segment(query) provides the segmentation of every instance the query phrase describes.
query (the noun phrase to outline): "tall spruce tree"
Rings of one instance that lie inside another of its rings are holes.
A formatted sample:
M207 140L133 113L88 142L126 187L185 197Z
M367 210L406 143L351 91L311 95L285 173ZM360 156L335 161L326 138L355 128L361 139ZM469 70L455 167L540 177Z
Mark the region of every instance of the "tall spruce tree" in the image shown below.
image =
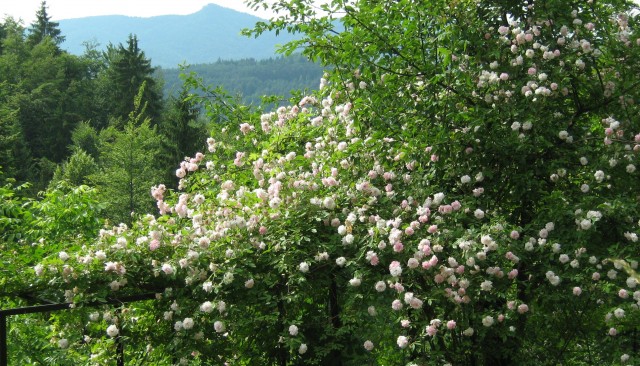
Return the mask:
M144 110L144 118L150 118L152 124L157 124L162 107L162 95L157 83L153 76L155 68L151 66L151 60L146 57L144 52L139 48L137 35L129 35L126 46L122 44L115 46L111 44L107 46L107 50L104 54L108 64L107 76L110 81L109 97L112 102L111 109L111 115L116 120L125 121L130 113L134 110L134 100L144 82L145 86L143 95L142 93L141 105Z
M106 216L114 223L124 222L131 225L133 214L143 214L153 212L154 202L149 193L149 187L158 184L162 177L162 172L158 167L161 153L160 142L160 137L156 130L155 126L151 126L149 118L143 118L144 111L141 102L144 91L142 87L139 94L134 98L134 110L130 113L122 131L112 126L100 132L99 157L98 161L99 171L88 178L97 185L104 202L108 202Z
M60 23L51 21L51 17L48 15L46 1L42 1L39 9L36 13L36 19L35 21L28 30L29 34L27 39L29 44L35 45L43 41L48 36L54 44L58 46L65 41L65 37L61 35L61 30L58 28Z
M206 125L198 120L199 112L197 103L189 98L189 88L185 85L178 95L170 98L168 110L159 127L159 131L163 138L163 149L167 157L164 161L167 163L166 172L166 182L173 181L177 184L177 180L175 174L176 165L187 156L193 156L197 151L201 151L205 146L204 136L206 135Z

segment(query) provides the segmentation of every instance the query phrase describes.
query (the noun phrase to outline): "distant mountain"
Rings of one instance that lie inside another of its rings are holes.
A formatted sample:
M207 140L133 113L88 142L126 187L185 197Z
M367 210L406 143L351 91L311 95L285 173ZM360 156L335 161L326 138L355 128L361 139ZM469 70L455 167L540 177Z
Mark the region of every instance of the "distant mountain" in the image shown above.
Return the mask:
M240 35L242 28L252 28L261 18L212 4L209 4L196 13L188 15L171 15L146 18L119 16L100 16L63 20L59 20L61 32L67 39L61 46L72 54L81 55L85 49L82 43L89 42L99 43L99 49L105 49L109 43L117 44L126 42L129 34L137 35L140 47L155 67L174 68L183 63L193 64L210 63L222 59L228 60L253 58L258 60L273 57L277 46L293 40L294 36L281 33L278 37L274 34L264 34L258 38L247 38Z

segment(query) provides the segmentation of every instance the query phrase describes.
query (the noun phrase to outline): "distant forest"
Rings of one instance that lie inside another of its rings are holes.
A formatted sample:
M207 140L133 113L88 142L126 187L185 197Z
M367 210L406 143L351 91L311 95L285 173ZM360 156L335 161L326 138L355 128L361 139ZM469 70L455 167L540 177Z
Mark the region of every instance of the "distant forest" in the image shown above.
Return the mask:
M164 80L164 96L179 94L182 84L179 74L193 72L203 79L205 84L222 87L231 93L240 95L245 103L256 105L260 104L262 97L266 95L275 95L289 98L291 90L317 89L324 70L319 64L313 63L300 55L286 56L261 60L250 59L232 60L219 60L215 63L190 65L185 70L175 69L159 69L157 73L159 78Z

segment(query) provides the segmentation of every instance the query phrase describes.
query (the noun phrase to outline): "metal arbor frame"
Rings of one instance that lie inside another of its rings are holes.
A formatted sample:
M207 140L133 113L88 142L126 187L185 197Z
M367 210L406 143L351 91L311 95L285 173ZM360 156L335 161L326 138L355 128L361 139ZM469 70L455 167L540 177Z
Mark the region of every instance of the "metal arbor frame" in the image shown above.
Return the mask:
M0 366L8 366L8 345L7 341L8 329L8 317L16 315L47 312L71 309L74 304L70 303L61 303L59 304L48 304L6 309L0 309ZM156 298L156 293L146 293L144 294L126 296L119 298L110 298L102 302L94 302L82 304L85 307L94 307L104 305L117 305L146 300L151 300ZM118 350L117 361L117 366L124 366L124 348L122 343L119 343L117 349Z

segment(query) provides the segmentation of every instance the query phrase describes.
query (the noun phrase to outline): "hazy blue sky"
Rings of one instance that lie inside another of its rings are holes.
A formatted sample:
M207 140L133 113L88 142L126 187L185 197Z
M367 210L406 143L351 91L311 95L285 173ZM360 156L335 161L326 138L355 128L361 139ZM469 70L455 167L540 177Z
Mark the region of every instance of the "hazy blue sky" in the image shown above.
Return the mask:
M245 6L243 0L47 0L48 14L55 20L101 15L123 15L145 17L172 14L190 14L196 12L206 5L212 3L236 10L253 14L265 18L269 17L269 13L255 13ZM39 8L42 0L0 0L0 19L4 19L7 14L17 18L22 18L27 26L35 19L35 13Z

